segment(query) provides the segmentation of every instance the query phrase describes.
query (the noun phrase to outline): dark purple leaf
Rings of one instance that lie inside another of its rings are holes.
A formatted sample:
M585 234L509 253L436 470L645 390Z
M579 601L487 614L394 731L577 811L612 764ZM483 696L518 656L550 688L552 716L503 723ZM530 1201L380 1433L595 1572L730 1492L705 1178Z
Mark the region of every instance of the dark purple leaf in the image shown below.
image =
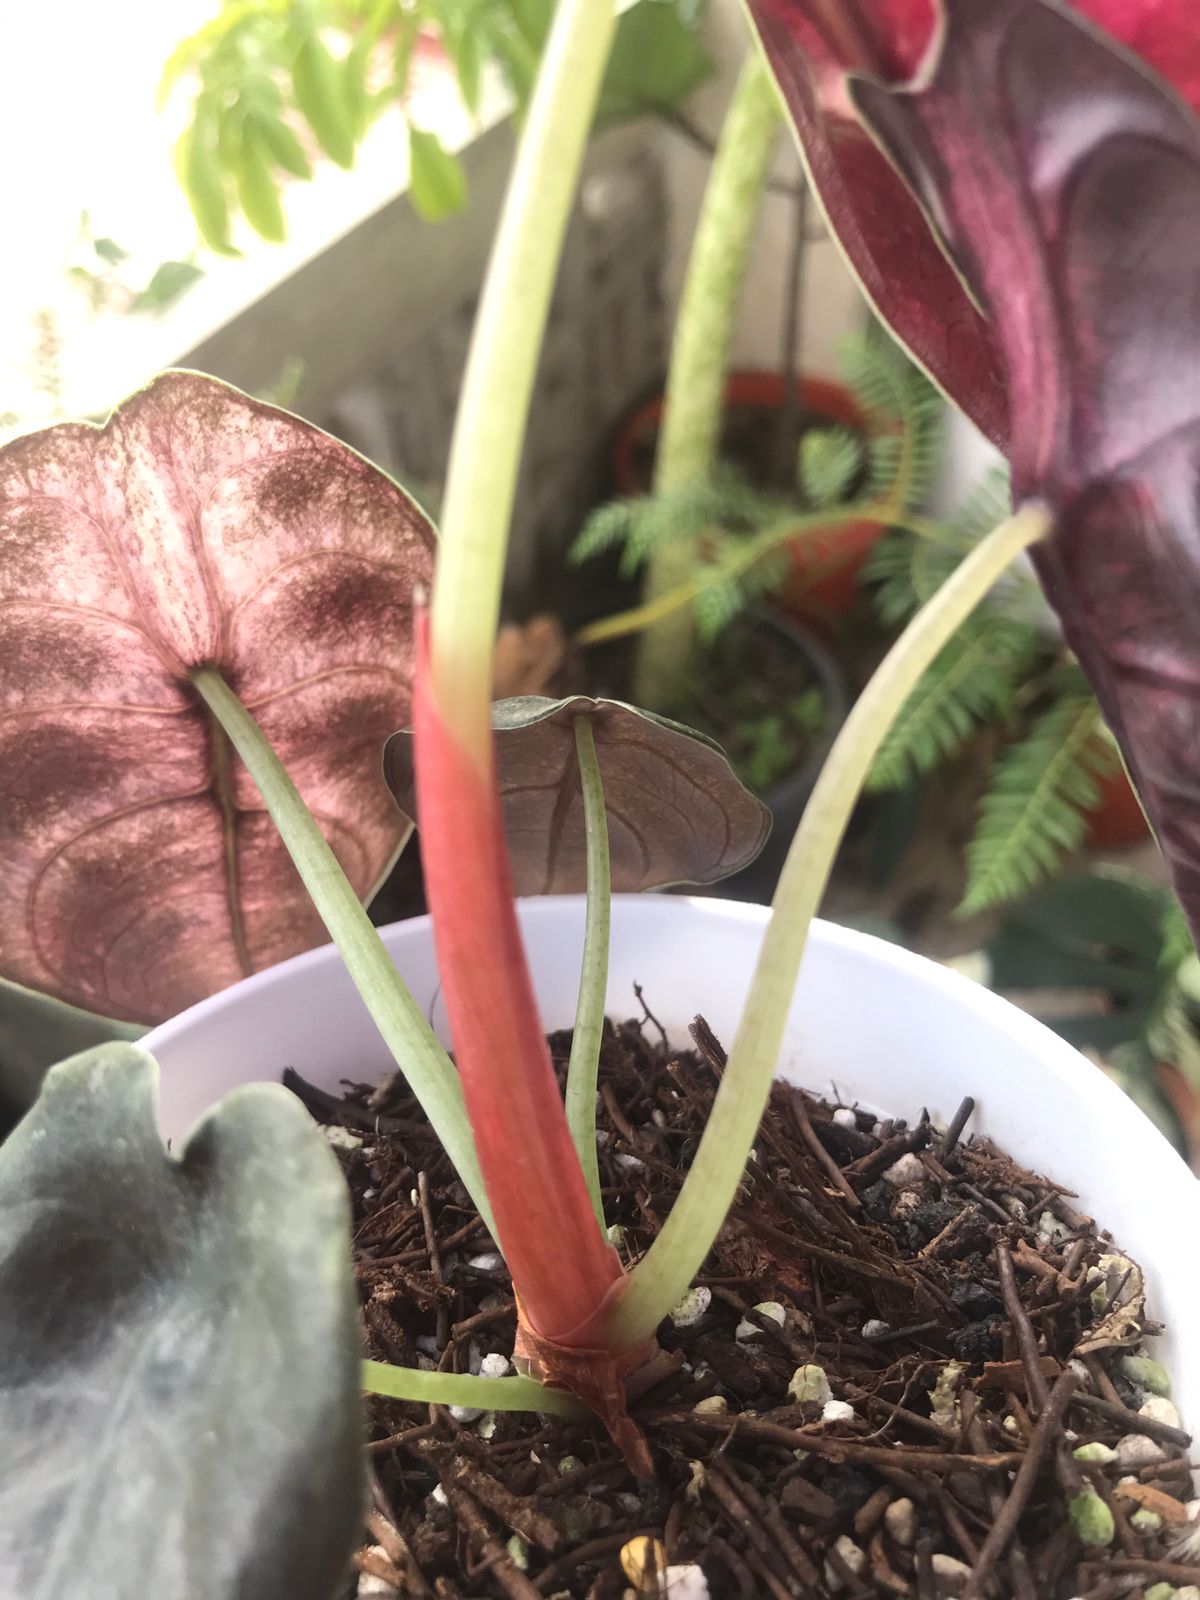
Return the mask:
M1044 497L1056 512L1055 535L1034 553L1039 574L1121 745L1195 927L1200 921L1200 125L1159 79L1092 27L1048 0L951 0L939 62L926 87L903 93L863 79L853 84L854 101L939 229L991 319L1005 361L1012 420L1009 447L1017 499Z

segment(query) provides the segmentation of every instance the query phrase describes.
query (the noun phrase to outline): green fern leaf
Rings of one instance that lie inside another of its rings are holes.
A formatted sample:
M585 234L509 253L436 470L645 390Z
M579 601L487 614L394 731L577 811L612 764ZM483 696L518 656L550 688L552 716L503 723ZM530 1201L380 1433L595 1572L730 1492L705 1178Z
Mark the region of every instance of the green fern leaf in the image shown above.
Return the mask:
M1024 739L1010 748L996 764L974 837L967 851L968 883L959 911L964 916L1018 897L1058 870L1067 854L1082 845L1087 829L1087 814L1100 800L1098 779L1113 772L1117 758L1110 742L1104 738L1100 711L1081 673L1072 667L1058 676L1056 700L1036 719Z
M742 576L740 582L744 599L748 601L777 590L787 578L792 568L792 557L788 547L780 545L766 551Z
M729 580L710 584L698 594L694 603L694 610L698 634L705 643L710 643L735 619L744 608L746 601L740 585L736 581Z
M940 454L942 399L934 387L886 334L875 328L845 343L842 352L842 366L856 401L867 417L871 436L867 446L867 493L873 497L890 497L906 508L923 503L933 486Z
M811 430L805 434L801 444L799 470L800 485L807 500L814 506L825 507L837 504L845 499L855 479L863 468L864 448L862 439L847 427L831 427Z
M1005 618L982 614L964 625L923 675L886 736L872 767L867 786L872 792L900 788L913 777L929 773L958 750L982 722L1005 709L1025 679L1037 645L1030 628Z
M618 545L624 544L629 535L630 528L643 503L642 499L624 499L605 504L593 510L568 549L567 560L573 566L578 566Z

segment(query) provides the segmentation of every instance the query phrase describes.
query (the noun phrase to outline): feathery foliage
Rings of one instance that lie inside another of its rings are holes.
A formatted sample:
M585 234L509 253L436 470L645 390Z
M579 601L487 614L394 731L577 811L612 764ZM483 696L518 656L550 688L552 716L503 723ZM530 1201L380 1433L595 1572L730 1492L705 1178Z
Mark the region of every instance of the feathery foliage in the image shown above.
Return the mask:
M893 725L878 754L867 784L874 791L900 788L913 777L926 775L955 754L982 723L1008 714L1038 647L1035 634L1028 626L1005 617L985 613L964 624L928 670Z
M964 915L1019 896L1060 866L1063 856L1081 845L1086 834L1087 812L1100 802L1099 781L1116 770L1117 753L1106 736L1099 708L1080 670L1071 666L1055 676L1052 703L1035 718L1024 738L1006 749L994 768L974 838L968 848L968 884L960 909Z
M707 560L678 602L693 605L701 639L709 643L752 602L781 585L791 568L787 546L799 538L829 536L820 514L827 511L844 522L852 519L889 523L915 511L927 493L936 467L941 401L935 390L892 340L877 331L846 341L842 361L856 406L866 421L861 432L840 424L808 426L801 440L793 484L786 495L762 492L727 462L711 476L668 491L605 504L592 513L568 553L573 566L619 548L619 574L630 580L666 541L698 541ZM945 570L955 563L947 554Z

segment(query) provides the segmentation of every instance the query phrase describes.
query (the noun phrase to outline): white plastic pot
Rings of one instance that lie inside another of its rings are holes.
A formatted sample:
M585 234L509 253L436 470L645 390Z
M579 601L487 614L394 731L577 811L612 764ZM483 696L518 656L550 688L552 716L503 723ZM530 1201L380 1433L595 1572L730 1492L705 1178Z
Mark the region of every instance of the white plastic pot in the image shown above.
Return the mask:
M1200 1235L1200 1184L1145 1116L1091 1064L1044 1026L961 975L872 937L820 922L813 931L790 1016L779 1074L812 1089L912 1119L924 1106L945 1121L968 1093L978 1100L971 1130L986 1134L1023 1164L1066 1186L1146 1271L1150 1314L1168 1325L1159 1353L1174 1375L1176 1400L1187 1419L1200 1417L1200 1275L1194 1267ZM392 1065L334 949L325 946L243 981L155 1029L144 1042L161 1063L163 1132L178 1139L204 1110L235 1085L252 1079L277 1080L285 1065L331 1091L345 1078L371 1082ZM608 1009L616 1017L640 1015L632 984L642 983L647 1003L675 1039L687 1043L686 1025L700 1011L721 1040L731 1043L766 923L766 909L727 901L644 896L615 899ZM582 899L564 897L524 902L519 912L546 1029L571 1025L584 929ZM419 1003L446 1037L429 921L421 917L383 929L384 940Z

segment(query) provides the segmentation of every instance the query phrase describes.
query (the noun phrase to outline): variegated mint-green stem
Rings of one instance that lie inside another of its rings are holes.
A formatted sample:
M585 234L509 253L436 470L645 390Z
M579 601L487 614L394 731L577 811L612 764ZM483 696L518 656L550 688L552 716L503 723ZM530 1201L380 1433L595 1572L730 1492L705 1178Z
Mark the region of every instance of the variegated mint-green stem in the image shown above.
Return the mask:
M666 493L711 473L717 460L728 359L749 251L782 118L778 93L756 45L752 43L724 120L694 236L673 339L653 483L654 493ZM694 658L695 626L690 609L675 609L646 629L639 641L634 673L634 701L651 709L665 709ZM698 560L696 540L665 540L651 555L643 594L647 606L693 577Z
M584 808L587 863L585 936L580 981L565 1096L567 1119L601 1231L605 1228L596 1145L596 1097L608 975L611 913L611 880L608 830L602 782L590 720L581 716L575 720L575 737Z
M769 1094L811 922L819 906L848 821L883 738L923 673L1017 555L1050 532L1052 517L1044 505L1028 505L982 540L911 622L884 659L848 717L826 761L790 847L746 1003L708 1123L690 1171L662 1230L627 1282L607 1331L617 1347L632 1346L649 1336L686 1291L704 1259L732 1203Z
M442 719L482 768L488 765L492 664L508 533L533 383L570 210L615 25L615 0L559 0L521 137L479 305L454 428L443 506L431 614L431 675Z
M491 1378L474 1375L422 1370L368 1360L362 1363L362 1387L367 1392L412 1402L476 1408L492 1411L527 1411L572 1418L583 1415L583 1408L566 1394L546 1388L532 1379L518 1376Z
M409 991L319 827L263 731L216 670L195 671L191 679L248 770L322 920L383 1039L421 1105L484 1221L491 1227L491 1215L456 1070Z

